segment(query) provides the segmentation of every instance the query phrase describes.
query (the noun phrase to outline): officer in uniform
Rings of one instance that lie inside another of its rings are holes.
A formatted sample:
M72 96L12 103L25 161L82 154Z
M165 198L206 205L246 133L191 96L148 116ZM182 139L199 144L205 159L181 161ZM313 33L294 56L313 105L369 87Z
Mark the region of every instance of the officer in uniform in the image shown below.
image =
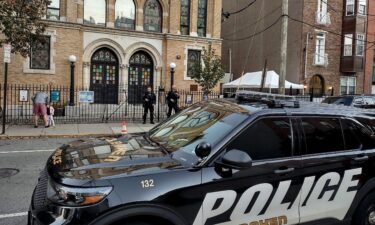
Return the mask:
M168 110L167 117L169 118L171 116L172 110L173 109L175 113L178 113L179 111L178 102L178 98L179 100L180 96L177 90L175 85L173 85L172 88L172 90L168 92L167 97Z
M143 124L147 123L146 122L146 119L148 111L150 111L150 120L151 124L154 124L154 120L153 122L154 116L154 106L156 102L156 97L154 93L152 92L152 88L148 86L147 91L143 97L143 105L144 109L143 120Z

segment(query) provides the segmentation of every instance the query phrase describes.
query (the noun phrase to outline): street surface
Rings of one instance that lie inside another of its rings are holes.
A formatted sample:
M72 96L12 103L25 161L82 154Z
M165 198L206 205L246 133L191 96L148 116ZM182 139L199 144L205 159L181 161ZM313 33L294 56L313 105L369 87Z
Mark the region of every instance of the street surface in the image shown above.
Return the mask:
M43 139L17 140L1 140L0 143L0 225L27 225L27 213L33 190L36 184L39 173L43 168L47 159L51 154L53 150L63 144L75 140L70 138L50 139ZM9 169L16 169L15 172L19 171L20 172L10 177L4 178L4 173L1 172L6 168Z

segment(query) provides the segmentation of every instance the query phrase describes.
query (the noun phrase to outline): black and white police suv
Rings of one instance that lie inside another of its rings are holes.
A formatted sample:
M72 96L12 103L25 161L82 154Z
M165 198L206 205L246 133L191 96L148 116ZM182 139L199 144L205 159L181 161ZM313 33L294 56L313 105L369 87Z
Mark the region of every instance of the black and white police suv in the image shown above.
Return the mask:
M375 223L375 115L362 109L298 102L277 96L266 97L249 92L238 94L237 101L218 99L195 104L154 128L149 132L116 137L81 140L62 146L53 153L40 177L32 198L28 222L32 225L203 225L211 224L232 225L337 224L366 225Z

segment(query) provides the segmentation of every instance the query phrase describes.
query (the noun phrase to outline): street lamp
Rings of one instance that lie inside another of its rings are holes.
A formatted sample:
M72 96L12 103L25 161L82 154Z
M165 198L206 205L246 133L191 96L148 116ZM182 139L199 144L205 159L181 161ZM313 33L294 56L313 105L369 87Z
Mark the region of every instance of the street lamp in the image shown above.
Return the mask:
M172 89L172 87L174 83L174 76L176 65L173 61L170 65L171 80L170 89L171 91Z
M70 99L69 106L73 106L75 105L74 100L74 75L75 63L77 59L75 55L70 55L69 58L71 71L71 75L70 90Z

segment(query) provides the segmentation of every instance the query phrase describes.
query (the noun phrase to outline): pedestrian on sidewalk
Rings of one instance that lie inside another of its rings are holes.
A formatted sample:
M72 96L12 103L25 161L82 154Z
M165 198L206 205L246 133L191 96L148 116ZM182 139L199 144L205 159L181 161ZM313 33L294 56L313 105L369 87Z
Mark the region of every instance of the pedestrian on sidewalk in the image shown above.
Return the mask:
M52 105L48 105L47 108L48 122L48 126L52 126L55 127L54 115L55 110L53 106Z
M48 123L47 112L47 106L49 103L49 97L47 93L43 91L39 91L32 96L33 106L34 120L35 124L34 127L37 128L38 128L38 122L39 116L40 114L43 118L45 124L45 128L47 128L49 127Z
M173 89L169 91L166 98L168 106L168 110L167 117L168 119L171 115L172 111L173 108L175 114L179 112L180 108L179 110L178 104L178 100L180 97L180 96L175 85L173 85L172 88Z
M147 91L143 97L143 105L144 109L143 120L143 124L147 123L146 122L146 118L147 118L148 111L150 111L150 123L153 124L154 124L154 120L153 122L154 116L154 106L156 102L156 97L154 93L153 92L151 87L149 87L148 86Z

